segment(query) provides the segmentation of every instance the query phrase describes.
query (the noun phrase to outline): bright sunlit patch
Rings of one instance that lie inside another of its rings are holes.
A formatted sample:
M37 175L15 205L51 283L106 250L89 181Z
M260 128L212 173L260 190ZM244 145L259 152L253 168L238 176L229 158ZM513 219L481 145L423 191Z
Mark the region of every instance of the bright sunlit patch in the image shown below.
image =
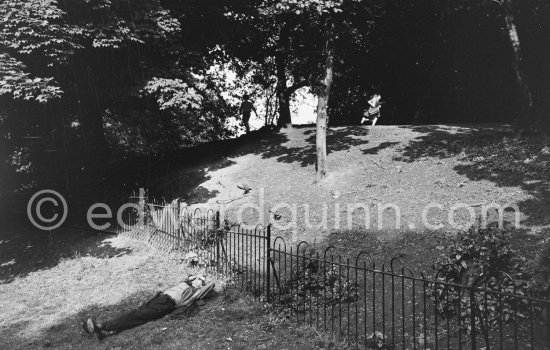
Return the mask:
M0 263L0 267L5 267L15 265L16 263L15 259L12 259L12 260L5 262L1 264Z
M292 123L295 125L308 124L312 124L316 122L316 116L317 98L311 91L309 87L305 87L296 91L294 98L291 102Z

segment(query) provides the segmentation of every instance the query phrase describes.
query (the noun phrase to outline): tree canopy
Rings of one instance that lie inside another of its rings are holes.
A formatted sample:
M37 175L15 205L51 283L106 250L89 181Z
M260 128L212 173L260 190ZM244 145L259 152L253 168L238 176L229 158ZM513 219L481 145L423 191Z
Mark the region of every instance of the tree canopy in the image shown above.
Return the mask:
M353 0L188 0L5 0L0 3L0 109L2 172L12 174L4 177L2 188L15 188L14 183L52 181L66 184L85 177L92 185L105 183L104 165L131 157L152 156L218 139L234 137L238 131L238 105L243 94L248 93L262 109L264 123L283 127L291 123L291 105L295 91L306 86L318 97L318 135L329 126L357 123L371 93L381 93L386 104L383 123L420 123L510 121L517 119L543 120L550 107L550 5L544 1L449 1L423 0L400 3L384 0L363 1Z

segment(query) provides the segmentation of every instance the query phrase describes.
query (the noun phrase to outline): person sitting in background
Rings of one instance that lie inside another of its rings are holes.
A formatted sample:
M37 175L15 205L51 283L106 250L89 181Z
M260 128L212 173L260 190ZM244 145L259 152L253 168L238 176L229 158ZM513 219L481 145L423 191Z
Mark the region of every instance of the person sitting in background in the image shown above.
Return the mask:
M370 100L368 101L369 107L369 109L364 112L364 116L361 121L361 125L362 124L367 121L372 121L372 126L375 126L377 121L381 114L381 102L380 104L381 95L377 94L374 94Z
M124 330L132 328L163 317L176 311L187 309L197 301L205 298L214 289L214 282L207 282L203 276L189 276L180 284L158 293L151 299L134 310L124 313L119 316L102 323L96 323L93 319L89 319L81 324L84 331L89 334L95 334L98 339L102 339L106 336L112 335Z

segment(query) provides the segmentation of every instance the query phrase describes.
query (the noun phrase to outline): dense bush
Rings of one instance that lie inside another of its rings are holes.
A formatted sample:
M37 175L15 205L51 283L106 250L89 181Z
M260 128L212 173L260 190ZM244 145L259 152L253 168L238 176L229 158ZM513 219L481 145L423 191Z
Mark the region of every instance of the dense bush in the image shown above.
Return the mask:
M337 266L329 263L325 263L317 258L315 249L311 249L307 253L301 254L299 258L293 257L293 265L292 272L288 274L290 277L280 289L274 299L282 304L298 312L304 311L305 304L310 302L327 305L336 305L342 303L349 303L357 300L358 285L354 282L350 281L341 272Z
M512 248L511 241L511 233L493 228L485 229L474 228L459 235L447 248L435 265L437 272L435 278L440 283L434 283L431 293L435 303L436 311L442 318L459 318L462 329L468 333L472 331L471 314L475 310L474 315L476 330L487 336L489 330L506 323L517 323L526 318L529 311L528 303L524 300L510 295L528 295L533 287L525 266L526 258L520 255L518 251ZM509 293L509 294L498 294L494 292Z

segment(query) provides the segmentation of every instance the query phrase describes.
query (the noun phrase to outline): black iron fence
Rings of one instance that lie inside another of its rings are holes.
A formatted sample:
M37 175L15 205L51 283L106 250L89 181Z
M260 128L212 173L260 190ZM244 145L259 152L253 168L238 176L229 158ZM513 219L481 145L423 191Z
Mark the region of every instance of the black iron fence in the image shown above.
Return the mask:
M164 251L180 253L189 263L204 266L214 273L226 276L244 290L268 302L281 313L296 320L300 324L308 324L349 342L351 347L373 349L550 349L550 301L538 298L523 287L519 286L505 273L486 278L480 283L457 284L446 281L437 275L431 278L416 274L400 259L394 258L388 264L378 265L366 251L351 259L342 257L331 246L321 250L304 242L297 244L287 244L282 237L271 237L271 228L259 226L251 230L220 221L219 212L197 210L190 212L176 203L152 203L136 197L137 208L126 211L124 218L127 225L120 232L144 241Z

